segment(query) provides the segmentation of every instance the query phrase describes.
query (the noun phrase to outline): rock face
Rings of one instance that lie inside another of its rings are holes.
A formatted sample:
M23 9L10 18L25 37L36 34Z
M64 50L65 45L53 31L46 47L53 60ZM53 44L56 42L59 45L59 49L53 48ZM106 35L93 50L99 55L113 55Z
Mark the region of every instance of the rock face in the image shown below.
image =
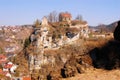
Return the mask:
M72 31L67 34L64 33L64 35L61 34L59 38L55 37L54 39L53 35L55 35L51 33L51 25L49 25L46 17L45 16L42 20L40 27L34 28L34 33L31 35L30 40L31 38L31 43L29 47L27 48L26 53L27 55L28 53L28 65L30 73L34 75L33 76L37 74L38 77L42 79L46 78L46 76L48 80L58 80L58 78L63 77L71 77L75 75L77 73L81 73L85 70L81 67L86 66L87 66L83 60L81 59L80 61L79 59L83 54L84 48L81 48L83 43L82 44L82 40L79 41L80 35L83 32L85 32L84 29L82 29L75 33L73 29L73 34ZM76 44L79 43L80 45ZM44 78L41 77L45 76L44 77ZM55 27L54 29L56 30ZM67 31L65 32L67 33ZM87 59L86 61L88 61ZM56 33L55 34L56 36ZM44 76L41 76L42 75Z
M120 41L120 21L118 21L118 24L114 32L114 39L118 41Z
M74 55L72 55L68 61L67 59L67 61L64 65L64 66L61 70L61 74L63 78L72 77L74 76L78 73L84 73L87 68L90 67L91 63L91 60L89 56L87 55L81 56L77 56L77 57ZM86 59L85 60L85 58L86 58Z
M30 71L34 70L34 69L38 70L42 68L40 67L43 65L48 65L48 64L52 66L50 67L53 67L55 63L55 57L51 55L44 55L40 54L38 55L29 55L29 67Z
M40 68L41 70L41 66L44 65L51 63L54 63L55 58L52 56L48 56L47 54L47 57L44 53L45 49L47 48L51 48L52 44L51 45L52 39L52 37L47 35L49 35L49 27L48 22L46 17L43 17L42 21L41 26L34 29L34 33L32 34L30 39L31 39L32 44L32 48L33 46L34 48L32 53L34 54L29 54L29 59L28 57L29 65L29 70L31 71L35 69L39 70Z
M48 26L48 21L46 17L43 17L42 22L42 24L40 25L44 26Z
M63 78L72 77L79 73L83 73L89 66L90 68L91 63L90 58L87 53L86 55L84 51L84 55L83 52L83 51L87 49L82 48L81 49L82 45L81 46L73 45L69 46L66 46L59 48L61 49L55 50L46 50L45 49L44 54L40 54L42 53L40 52L37 54L29 54L29 53L28 51L29 62L28 60L29 69L32 75L33 75L32 77L36 76L42 79L46 79L47 77L47 80L58 80L63 77ZM79 52L77 49L81 48ZM36 78L35 80L37 80ZM35 72L36 71L38 72ZM44 76L41 76L42 75ZM42 78L43 77L45 78Z

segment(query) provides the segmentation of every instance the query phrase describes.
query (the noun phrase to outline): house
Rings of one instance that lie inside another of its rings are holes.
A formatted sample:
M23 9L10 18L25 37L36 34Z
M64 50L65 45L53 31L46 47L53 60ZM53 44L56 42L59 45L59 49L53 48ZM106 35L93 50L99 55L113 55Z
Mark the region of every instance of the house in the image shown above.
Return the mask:
M18 65L14 65L10 68L10 72L13 73L14 73Z
M65 13L63 12L59 14L59 21L64 21L71 22L72 16L70 13L66 12Z
M6 53L11 52L13 52L19 49L19 47L18 46L14 44L10 44L10 46L6 46L4 49Z
M4 72L3 74L7 77L11 78L12 77L10 73L8 72Z
M0 69L0 75L1 75L11 78L11 74L7 71L2 71L4 70Z
M92 37L97 38L105 38L105 34L93 34Z
M23 80L31 80L31 77L29 76L25 76L24 75Z
M7 54L6 52L6 57L9 58L16 56L16 54L12 52L8 52Z
M13 65L13 63L11 62L7 62L9 63L4 64L3 69L3 71L9 71L10 69Z
M11 42L14 41L10 38L6 38L5 41L7 42Z
M8 46L4 48L4 49L6 53L9 52L14 52L15 51L15 47L11 46Z
M9 72L14 73L17 67L18 66L12 63L13 62L8 62L8 63L4 65L3 70L4 71L11 71Z
M0 64L5 63L7 61L7 57L5 55L1 54L0 55Z

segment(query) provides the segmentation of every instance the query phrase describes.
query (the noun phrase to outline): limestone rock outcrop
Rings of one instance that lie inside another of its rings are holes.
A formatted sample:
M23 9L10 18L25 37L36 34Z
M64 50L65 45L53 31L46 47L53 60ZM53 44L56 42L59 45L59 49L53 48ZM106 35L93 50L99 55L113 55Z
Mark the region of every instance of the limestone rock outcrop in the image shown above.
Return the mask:
M114 39L118 41L120 41L120 21L118 21L118 24L114 32Z

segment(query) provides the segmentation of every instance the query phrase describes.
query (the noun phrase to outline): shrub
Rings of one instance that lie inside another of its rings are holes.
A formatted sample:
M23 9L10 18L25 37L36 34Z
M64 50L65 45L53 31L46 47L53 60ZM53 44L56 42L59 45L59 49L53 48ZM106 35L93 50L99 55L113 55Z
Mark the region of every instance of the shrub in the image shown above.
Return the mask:
M26 40L25 38L24 47L24 48L28 47L30 44L30 39L28 37Z

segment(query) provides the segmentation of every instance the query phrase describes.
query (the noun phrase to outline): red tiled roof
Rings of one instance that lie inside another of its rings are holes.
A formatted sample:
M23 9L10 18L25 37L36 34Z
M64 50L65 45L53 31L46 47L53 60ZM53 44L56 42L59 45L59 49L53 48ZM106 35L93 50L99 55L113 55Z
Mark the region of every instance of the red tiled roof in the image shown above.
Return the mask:
M67 17L71 18L72 17L70 13L61 13L60 15L63 17Z
M0 64L6 63L6 59L5 61L1 60L3 61L0 61Z
M7 60L6 61L6 56L5 56L1 54L0 57L0 64L6 62Z
M5 75L10 72L7 71L4 71L3 74Z
M1 54L0 56L0 60L3 59L5 59L7 57Z
M3 67L6 68L10 68L14 65L12 64L7 64Z
M23 77L23 80L31 80L31 77Z
M0 70L0 74L5 75L9 72L7 71L3 71L1 68Z
M4 70L0 69L0 74L4 72L2 71Z

